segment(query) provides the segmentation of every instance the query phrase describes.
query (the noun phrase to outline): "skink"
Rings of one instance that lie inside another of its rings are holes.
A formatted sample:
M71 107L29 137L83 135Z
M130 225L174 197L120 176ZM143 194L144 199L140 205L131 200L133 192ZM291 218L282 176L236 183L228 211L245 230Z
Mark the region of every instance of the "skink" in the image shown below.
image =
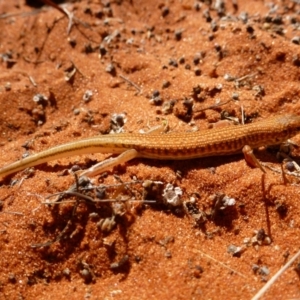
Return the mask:
M256 148L269 145L279 144L296 135L300 130L300 116L292 114L287 114L283 115L277 115L264 120L244 125L230 126L223 128L202 130L197 132L152 133L148 134L130 133L113 134L97 136L74 141L54 147L12 163L0 169L0 178L4 177L29 167L31 167L54 160L71 156L93 153L107 153L118 154L126 151L131 154L119 162L123 162L136 157L140 157L152 159L171 160L184 160L212 156L229 155L241 152L244 146L248 145L252 148ZM118 164L117 160L113 165Z

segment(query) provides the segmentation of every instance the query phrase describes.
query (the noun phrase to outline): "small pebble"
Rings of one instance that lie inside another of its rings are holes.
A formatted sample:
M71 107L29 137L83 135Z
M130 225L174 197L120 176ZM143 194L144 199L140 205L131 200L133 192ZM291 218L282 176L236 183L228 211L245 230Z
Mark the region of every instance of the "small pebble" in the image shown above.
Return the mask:
M194 72L196 76L200 76L201 74L202 73L200 68L196 67L194 70Z
M114 74L116 71L115 66L111 63L109 63L105 69L106 72L112 74Z
M239 98L239 93L235 92L233 92L232 95L232 99L234 100L238 100Z
M11 89L11 83L10 82L6 82L4 87L5 89L5 91L10 91Z
M167 88L171 85L170 81L165 80L164 82L163 80L162 87L163 89Z
M162 17L165 17L169 14L170 10L168 7L163 7L161 13L162 13Z
M169 65L171 66L178 67L178 64L176 60L172 58L169 60Z
M82 99L83 99L84 102L89 102L91 99L93 95L93 92L90 90L86 90L84 94Z
M175 30L174 34L175 40L180 41L182 37L182 31L180 28L179 30Z
M298 36L296 36L292 38L291 41L291 42L295 44L300 45L300 37Z
M73 114L75 115L79 115L80 113L80 109L76 108L73 110Z
M266 276L270 274L270 272L269 270L266 266L262 266L259 270L259 272L258 273L263 276Z
M295 167L294 163L289 161L289 162L286 163L285 166L286 169L291 172L295 171Z

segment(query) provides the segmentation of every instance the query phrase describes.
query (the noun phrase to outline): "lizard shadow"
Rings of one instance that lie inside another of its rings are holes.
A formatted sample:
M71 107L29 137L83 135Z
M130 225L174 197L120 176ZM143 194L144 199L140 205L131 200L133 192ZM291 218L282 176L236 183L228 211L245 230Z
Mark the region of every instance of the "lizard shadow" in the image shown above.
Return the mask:
M84 203L85 209L80 208L80 212L71 223L68 234L72 235L72 239L66 238L62 238L58 241L53 241L60 244L59 251L56 248L52 249L51 244L41 247L41 253L45 260L52 262L55 261L66 260L70 257L77 247L79 247L84 238L89 220L89 213L95 210L95 205L90 203ZM168 161L159 160L135 159L129 162L122 167L118 166L117 173L120 175L126 172L126 167L141 162L158 168L166 165L175 171L180 169L182 176L194 169L202 168L203 169L216 168L224 163L224 157L208 157L204 159L195 159L188 161L176 161L172 160ZM72 210L70 206L61 211L58 205L51 210L52 222L43 224L43 230L46 236L55 236L55 233L63 231L65 226L72 217ZM238 209L231 207L223 211L216 212L213 217L209 217L208 220L213 222L217 226L225 228L229 231L234 230L233 221L239 217ZM167 214L173 214L182 219L186 215L186 211L181 207L176 208L164 205L162 202L155 205L151 205L150 209L161 211ZM118 225L119 232L123 239L124 245L128 245L127 230L130 225L129 221L119 217L118 223L123 225ZM114 265L113 272L121 272L126 277L130 269L130 265L126 259ZM45 171L54 172L66 170L67 166L62 166L58 165L50 166L44 163L41 167ZM235 155L226 156L226 163L236 162L244 157L240 154ZM107 250L108 259L112 262L116 260L116 251L112 248ZM111 210L101 208L100 218L108 218L111 214ZM197 225L203 232L207 233L205 222ZM263 156L270 158L269 153L263 153ZM88 250L88 245L86 245L84 250ZM64 255L62 257L60 252L63 251ZM80 229L78 230L78 223L80 223ZM71 232L77 231L75 235ZM89 163L93 164L94 160Z

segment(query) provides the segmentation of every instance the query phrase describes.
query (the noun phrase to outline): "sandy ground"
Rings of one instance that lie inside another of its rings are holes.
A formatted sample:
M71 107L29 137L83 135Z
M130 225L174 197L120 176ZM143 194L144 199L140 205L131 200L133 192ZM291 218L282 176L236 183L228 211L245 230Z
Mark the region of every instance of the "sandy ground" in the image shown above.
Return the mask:
M292 1L159 1L155 0L77 1L67 3L63 6L76 17L69 31L67 17L54 7L35 8L26 5L24 0L0 1L0 105L0 167L23 157L68 141L115 131L137 132L167 123L172 131L200 130L235 120L241 122L243 111L247 122L256 122L275 114L299 113L300 45L300 6ZM69 189L75 178L67 171L76 165L85 169L109 156L105 154L91 154L84 156L66 158L44 164L0 180L0 299L250 299L299 250L300 202L298 177L289 176L289 183L284 184L280 174L268 169L264 177L259 169L248 166L242 154L177 162L136 159L92 179L93 186L106 186L105 197L112 199L156 200L153 204L137 202L90 203L82 201L75 206L72 196L52 208L44 204L46 196ZM264 299L300 299L299 261L296 261L265 294ZM161 195L168 183L181 189L183 205L174 207L162 203ZM275 152L262 148L256 154L258 159L280 171L280 163ZM235 200L235 205L217 209L216 201L221 201L226 196ZM147 180L163 183L146 188ZM292 153L297 162L300 152L295 148ZM121 182L132 182L125 189ZM300 135L292 139L299 144Z

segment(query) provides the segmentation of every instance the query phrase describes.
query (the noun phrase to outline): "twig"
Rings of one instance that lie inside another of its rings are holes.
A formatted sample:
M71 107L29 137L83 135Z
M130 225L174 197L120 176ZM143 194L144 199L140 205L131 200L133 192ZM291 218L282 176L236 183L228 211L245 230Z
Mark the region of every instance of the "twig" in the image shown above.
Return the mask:
M214 109L215 108L226 104L232 101L233 100L229 100L224 102L223 102L209 106L206 107L199 110L195 110L194 113L196 113L206 110L210 109Z
M244 80L255 76L256 75L258 74L256 73L252 73L254 74L249 74L236 79L235 80L236 82L240 82Z
M92 198L85 195L81 194L77 192L60 192L58 193L52 194L46 197L46 199L60 195L66 195L80 197L86 200L91 201L94 203L103 203L122 202L141 202L145 204L152 204L158 202L155 200L145 200L125 199L102 199L96 200ZM66 200L62 202L46 202L48 201L41 202L41 204L50 205L55 205L65 203L73 203L77 201L75 200Z
M70 60L75 69L85 78L87 77L87 76L83 74L80 70L75 64L73 61L74 60Z
M243 124L244 126L245 122L245 114L244 109L242 104L240 108L241 108L241 117L242 121L241 119L241 124Z
M299 256L300 258L300 250L281 268L268 282L267 282L251 300L258 300L273 284L292 264Z
M41 8L37 9L27 12L10 13L8 13L0 14L0 19L2 19L18 16L26 17L32 15L40 13L42 11L47 10L44 8Z
M281 168L281 172L283 181L283 183L285 186L288 182L289 184L289 181L284 171L283 164L280 164Z
M29 63L38 64L44 63L44 60L37 61L33 61L28 58L29 57L23 56L22 56L24 60L25 61Z
M275 167L270 166L266 163L262 162L259 163L261 163L263 167L267 168L275 173L282 174L282 171L274 168ZM300 176L300 174L296 173L297 172L284 171L286 176L287 175L293 176L299 178Z
M246 278L248 277L243 274L229 267L223 263L217 260L209 255L205 253L200 250L197 249L197 250L192 251L195 253L199 253L213 261L219 264L223 267L241 276L242 277L248 279Z
M4 212L0 212L0 214L5 214L3 213L16 215L20 216L24 216L24 214L20 212L6 211L2 211Z
M66 9L62 8L55 3L50 0L43 0L41 1L50 6L51 6L59 11L67 17L69 21L67 29L67 34L69 35L70 32L73 24L73 13L70 12Z
M141 93L141 88L133 82L126 77L122 75L119 75L119 77L123 79L125 81L131 85L140 93Z
M75 17L73 13L68 11L67 9L61 7L55 3L51 0L41 0L41 1L50 6L51 6L59 11L67 17L69 21L67 29L67 34L68 36L70 32L73 25L73 22L74 21L77 21L74 24L76 25L76 23L77 22L79 23L85 27L91 27L90 25L82 21Z
M37 87L37 85L32 76L28 75L28 77L30 81L34 87Z

